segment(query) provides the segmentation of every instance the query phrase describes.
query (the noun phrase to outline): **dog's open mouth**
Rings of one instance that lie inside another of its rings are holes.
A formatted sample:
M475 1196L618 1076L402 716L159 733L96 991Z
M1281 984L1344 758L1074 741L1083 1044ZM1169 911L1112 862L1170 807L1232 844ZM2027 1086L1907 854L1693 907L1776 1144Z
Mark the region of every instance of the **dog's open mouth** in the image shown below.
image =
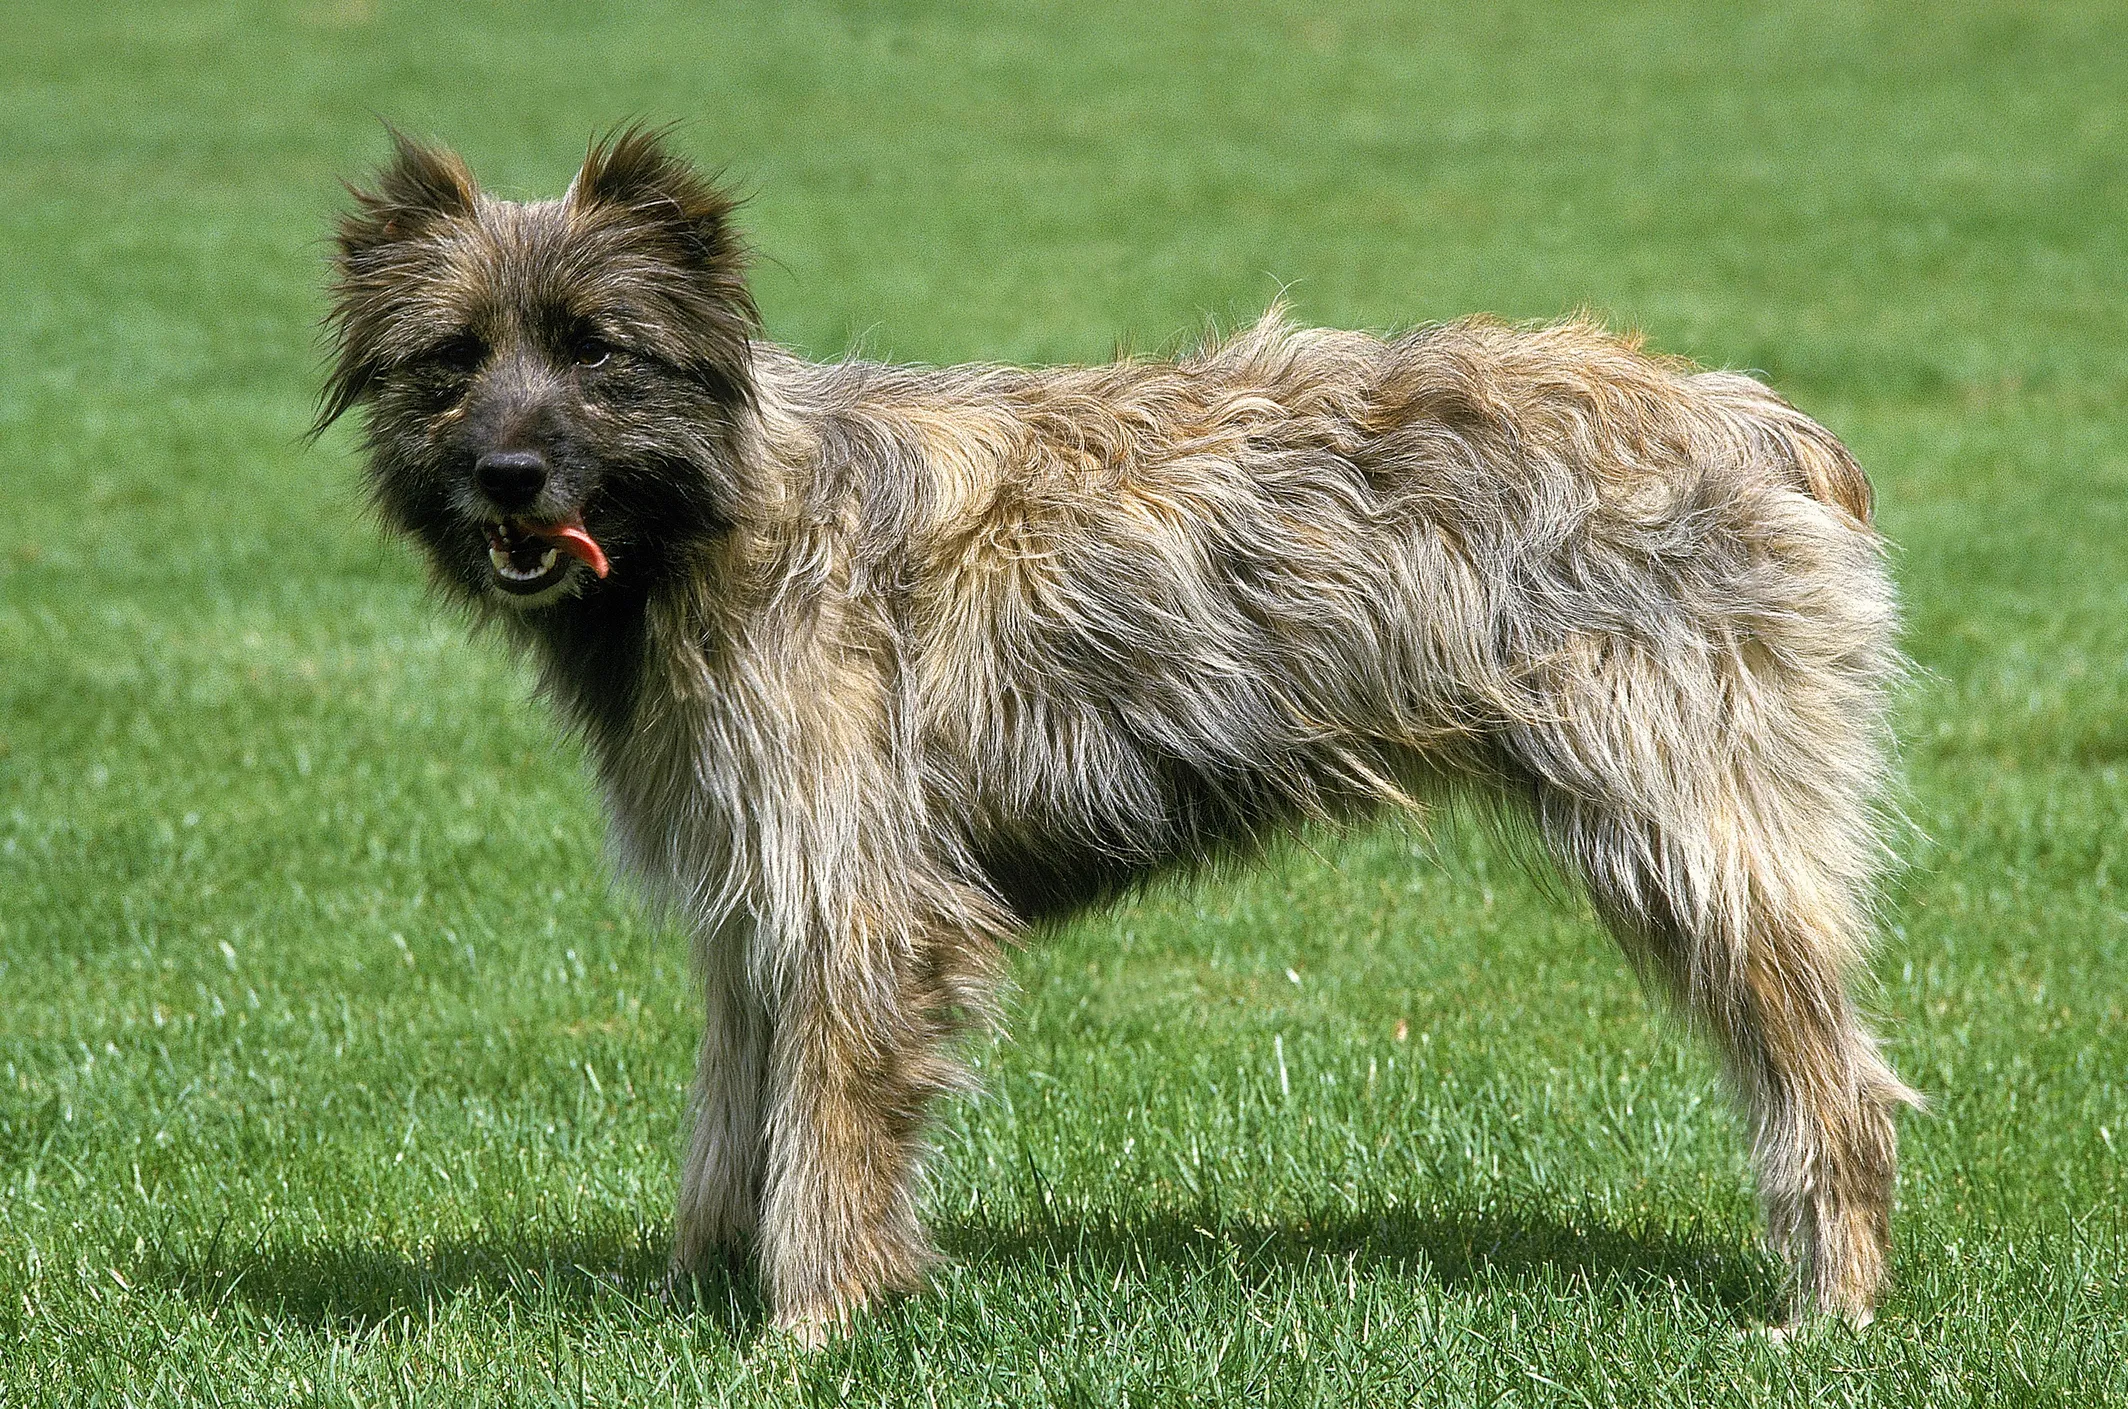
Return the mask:
M513 518L487 525L488 554L497 587L516 595L535 595L559 584L578 560L603 579L610 569L605 553L577 518L563 522L537 523Z

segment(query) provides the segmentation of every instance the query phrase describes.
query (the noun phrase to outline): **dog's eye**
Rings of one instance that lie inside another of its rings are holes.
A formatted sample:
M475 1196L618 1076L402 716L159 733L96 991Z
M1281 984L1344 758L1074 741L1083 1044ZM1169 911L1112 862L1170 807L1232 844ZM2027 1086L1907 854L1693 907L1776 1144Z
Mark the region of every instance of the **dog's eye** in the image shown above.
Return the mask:
M572 351L572 360L579 369L594 369L609 363L615 352L614 347L602 339L592 336L585 336L577 341Z
M432 360L439 365L455 371L469 372L479 367L487 355L487 348L480 338L469 332L454 337L438 345L431 353Z

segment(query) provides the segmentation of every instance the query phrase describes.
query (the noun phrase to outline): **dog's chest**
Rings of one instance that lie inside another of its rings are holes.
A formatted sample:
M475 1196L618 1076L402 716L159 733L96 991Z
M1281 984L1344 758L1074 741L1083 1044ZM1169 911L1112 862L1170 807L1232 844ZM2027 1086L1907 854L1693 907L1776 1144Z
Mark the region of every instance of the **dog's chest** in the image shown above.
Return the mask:
M726 905L734 856L735 819L746 787L744 759L731 745L747 734L734 728L698 678L682 682L650 675L626 727L594 740L594 750L616 861L659 900L698 917Z

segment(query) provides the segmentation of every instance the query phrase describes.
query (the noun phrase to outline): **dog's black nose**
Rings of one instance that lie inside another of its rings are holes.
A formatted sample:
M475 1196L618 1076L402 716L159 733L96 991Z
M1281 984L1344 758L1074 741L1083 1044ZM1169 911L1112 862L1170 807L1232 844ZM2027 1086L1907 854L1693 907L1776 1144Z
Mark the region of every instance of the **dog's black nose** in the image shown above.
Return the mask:
M544 458L536 451L518 450L493 452L482 455L475 464L475 479L480 488L497 507L506 511L526 508L539 494L547 481L548 471Z

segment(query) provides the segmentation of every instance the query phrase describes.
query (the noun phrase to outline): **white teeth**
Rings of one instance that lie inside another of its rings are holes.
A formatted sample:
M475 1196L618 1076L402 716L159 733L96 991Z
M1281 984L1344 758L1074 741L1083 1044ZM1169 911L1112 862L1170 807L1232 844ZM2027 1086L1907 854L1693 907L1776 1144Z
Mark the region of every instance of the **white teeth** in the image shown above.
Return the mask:
M530 582L550 574L556 566L559 556L558 549L550 547L543 554L537 566L529 570L519 569L514 563L510 554L501 548L491 545L489 549L490 560L498 576L513 582Z

